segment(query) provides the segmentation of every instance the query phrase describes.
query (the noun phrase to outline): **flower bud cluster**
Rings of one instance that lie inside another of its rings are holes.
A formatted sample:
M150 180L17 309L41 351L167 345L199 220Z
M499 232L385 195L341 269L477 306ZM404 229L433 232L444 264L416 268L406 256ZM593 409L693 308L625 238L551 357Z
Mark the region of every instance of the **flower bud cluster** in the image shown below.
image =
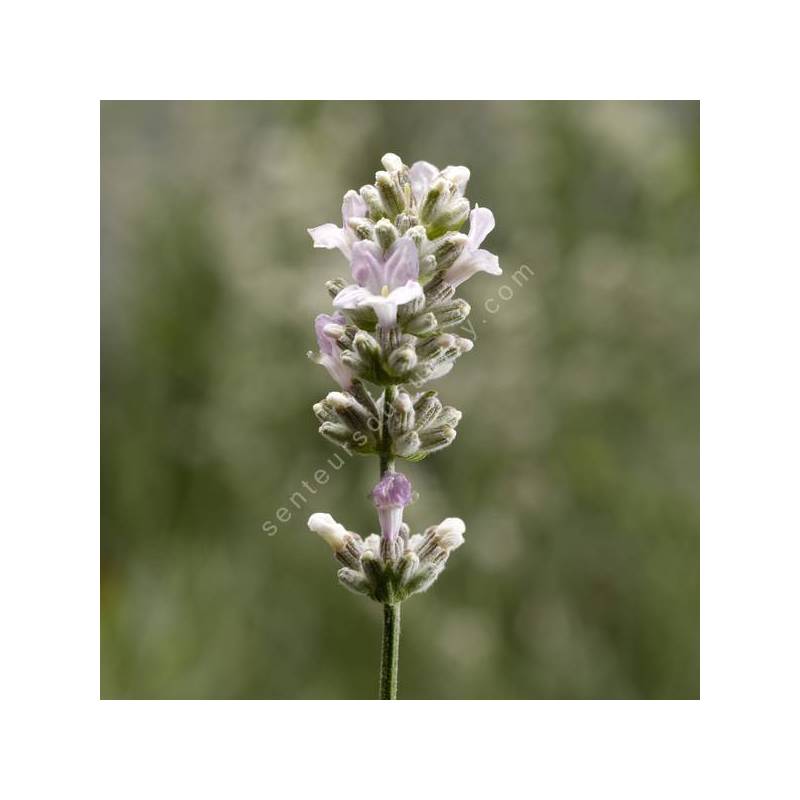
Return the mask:
M403 390L391 393L393 397L388 404L384 395L375 400L360 380L353 380L350 392L332 392L312 407L320 424L319 431L322 436L347 450L365 455L380 454L416 462L452 443L456 437L456 428L461 419L461 411L451 406L443 406L434 390L412 395Z
M402 522L394 538L372 534L364 538L355 533L347 531L327 514L313 514L309 520L309 528L320 535L331 547L335 557L342 565L337 577L343 586L353 592L365 595L381 603L398 603L417 593L424 592L435 582L446 566L450 554L464 542L465 525L459 518L449 518L427 529L423 534L410 535L409 526Z
M417 162L409 168L395 154L387 154L382 161L384 169L376 173L375 183L344 194L341 227L330 223L308 230L316 247L339 248L350 264L353 282L340 278L326 283L336 314L318 316L315 326L320 355L309 354L346 390L354 377L381 386L411 384L418 387L449 372L457 358L472 349L472 342L451 332L468 319L470 304L455 295L458 286L478 271L501 275L497 256L479 246L495 226L492 211L477 206L471 211L464 194L470 174L466 167L447 167L443 171L426 162ZM469 218L469 234L459 231Z
M377 325L372 312L359 309L348 314L349 319L331 323L326 320L335 318L322 315L321 328L327 347L331 343L338 349L337 360L345 367L349 378L356 377L380 386L408 384L418 387L449 372L458 358L472 349L473 341L447 329L454 329L466 320L470 312L470 306L464 299L453 299L453 288L439 281L430 291L437 299L426 305L427 289L422 296L399 308L396 324L388 329ZM335 292L341 282L329 282L329 291ZM322 356L309 355L320 364Z

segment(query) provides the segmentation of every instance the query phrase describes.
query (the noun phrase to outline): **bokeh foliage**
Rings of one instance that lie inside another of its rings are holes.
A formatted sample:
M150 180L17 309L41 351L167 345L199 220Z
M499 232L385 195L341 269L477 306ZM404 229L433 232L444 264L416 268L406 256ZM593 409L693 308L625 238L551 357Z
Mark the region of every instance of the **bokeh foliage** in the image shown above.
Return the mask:
M467 521L467 540L433 590L405 604L399 693L406 698L694 698L699 691L699 105L693 102L339 102L185 103L105 102L102 106L102 411L101 694L107 698L372 698L377 687L381 608L338 587L329 551L304 525L311 511L326 511L365 534L377 524L366 497L377 476L377 460L353 457L320 488L313 476L336 452L317 435L311 405L333 387L326 373L304 358L313 345L312 318L330 303L322 283L347 271L340 253L312 249L305 227L338 220L342 193L370 181L383 153L472 168L468 197L493 209L499 225L484 246L499 254L506 276L477 276L462 288L473 309L477 345L436 388L465 414L452 447L404 470L422 496L405 514L414 531L454 514ZM282 506L293 515L272 537L261 530ZM536 277L516 283L510 275L525 263Z

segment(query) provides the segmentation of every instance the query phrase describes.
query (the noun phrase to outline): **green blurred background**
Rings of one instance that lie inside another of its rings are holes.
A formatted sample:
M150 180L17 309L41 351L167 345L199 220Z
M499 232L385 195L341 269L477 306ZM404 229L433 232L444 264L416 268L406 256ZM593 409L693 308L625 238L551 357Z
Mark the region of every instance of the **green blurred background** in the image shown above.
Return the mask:
M368 533L376 523L367 495L377 476L377 459L354 457L321 488L312 477L337 451L317 434L311 405L334 387L325 371L307 360L314 315L330 307L323 281L348 272L339 251L314 250L305 228L339 219L342 194L371 181L383 154L471 167L468 198L494 210L498 226L484 245L500 256L504 277L476 276L461 289L473 309L477 345L436 388L465 414L454 445L421 463L402 467L422 496L405 514L413 531L455 514L467 523L467 540L433 590L404 604L399 695L405 698L697 698L699 691L699 108L698 102L104 102L101 106L102 179L101 694L103 698L373 698L377 691L381 608L338 587L330 551L304 524L312 511L328 511L350 528ZM261 531L283 505L293 516L273 537ZM518 286L510 275L525 263L536 276ZM308 501L299 511L288 500L298 490Z

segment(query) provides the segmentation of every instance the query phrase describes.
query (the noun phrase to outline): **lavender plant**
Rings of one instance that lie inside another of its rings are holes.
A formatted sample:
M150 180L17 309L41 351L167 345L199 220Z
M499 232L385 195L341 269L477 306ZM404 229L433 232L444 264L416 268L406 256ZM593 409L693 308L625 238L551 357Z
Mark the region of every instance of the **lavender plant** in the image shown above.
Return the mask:
M409 168L391 152L382 158L383 170L375 174L375 183L344 194L341 227L330 223L308 230L316 247L340 250L350 264L353 283L338 279L326 283L336 313L318 315L314 325L320 353L308 355L326 368L340 388L313 406L322 436L348 451L379 457L379 481L371 493L381 533L363 537L347 529L327 513L312 513L307 525L330 545L342 567L337 574L342 585L383 605L384 623L379 687L380 699L396 699L401 603L412 595L427 590L443 572L451 553L464 542L465 523L458 517L448 518L414 536L402 516L413 495L409 478L395 470L395 460L419 461L454 442L461 412L441 402L434 390L422 390L426 384L449 373L458 357L472 349L472 341L447 331L465 322L471 307L454 295L458 286L479 271L501 275L497 256L479 247L495 225L491 210L470 205L464 194L471 172L462 166L439 169L426 162L416 162ZM469 233L458 232L469 218ZM374 397L367 384L378 387Z

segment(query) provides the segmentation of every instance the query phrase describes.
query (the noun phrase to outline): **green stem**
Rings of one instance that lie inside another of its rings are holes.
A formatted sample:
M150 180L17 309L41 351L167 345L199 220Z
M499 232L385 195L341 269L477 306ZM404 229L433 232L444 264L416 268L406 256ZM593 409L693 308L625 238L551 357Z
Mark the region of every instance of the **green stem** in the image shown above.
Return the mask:
M382 649L379 688L379 699L397 700L397 692L399 657L400 622L401 612L399 603L390 604L384 604ZM388 410L396 395L396 386L387 386L384 393L382 428L379 474L380 479L388 472L394 472L394 459L391 453L391 439L388 428L389 416Z
M394 459L391 453L391 438L389 432L389 415L388 410L396 396L396 386L386 386L384 393L384 398L382 420L382 429L379 474L379 478L382 478L387 471L394 471Z
M394 460L390 455L381 454L380 459L379 478L382 478L386 472L394 471Z
M383 700L397 700L397 691L399 656L400 620L401 616L400 603L383 605L384 616L379 696Z

